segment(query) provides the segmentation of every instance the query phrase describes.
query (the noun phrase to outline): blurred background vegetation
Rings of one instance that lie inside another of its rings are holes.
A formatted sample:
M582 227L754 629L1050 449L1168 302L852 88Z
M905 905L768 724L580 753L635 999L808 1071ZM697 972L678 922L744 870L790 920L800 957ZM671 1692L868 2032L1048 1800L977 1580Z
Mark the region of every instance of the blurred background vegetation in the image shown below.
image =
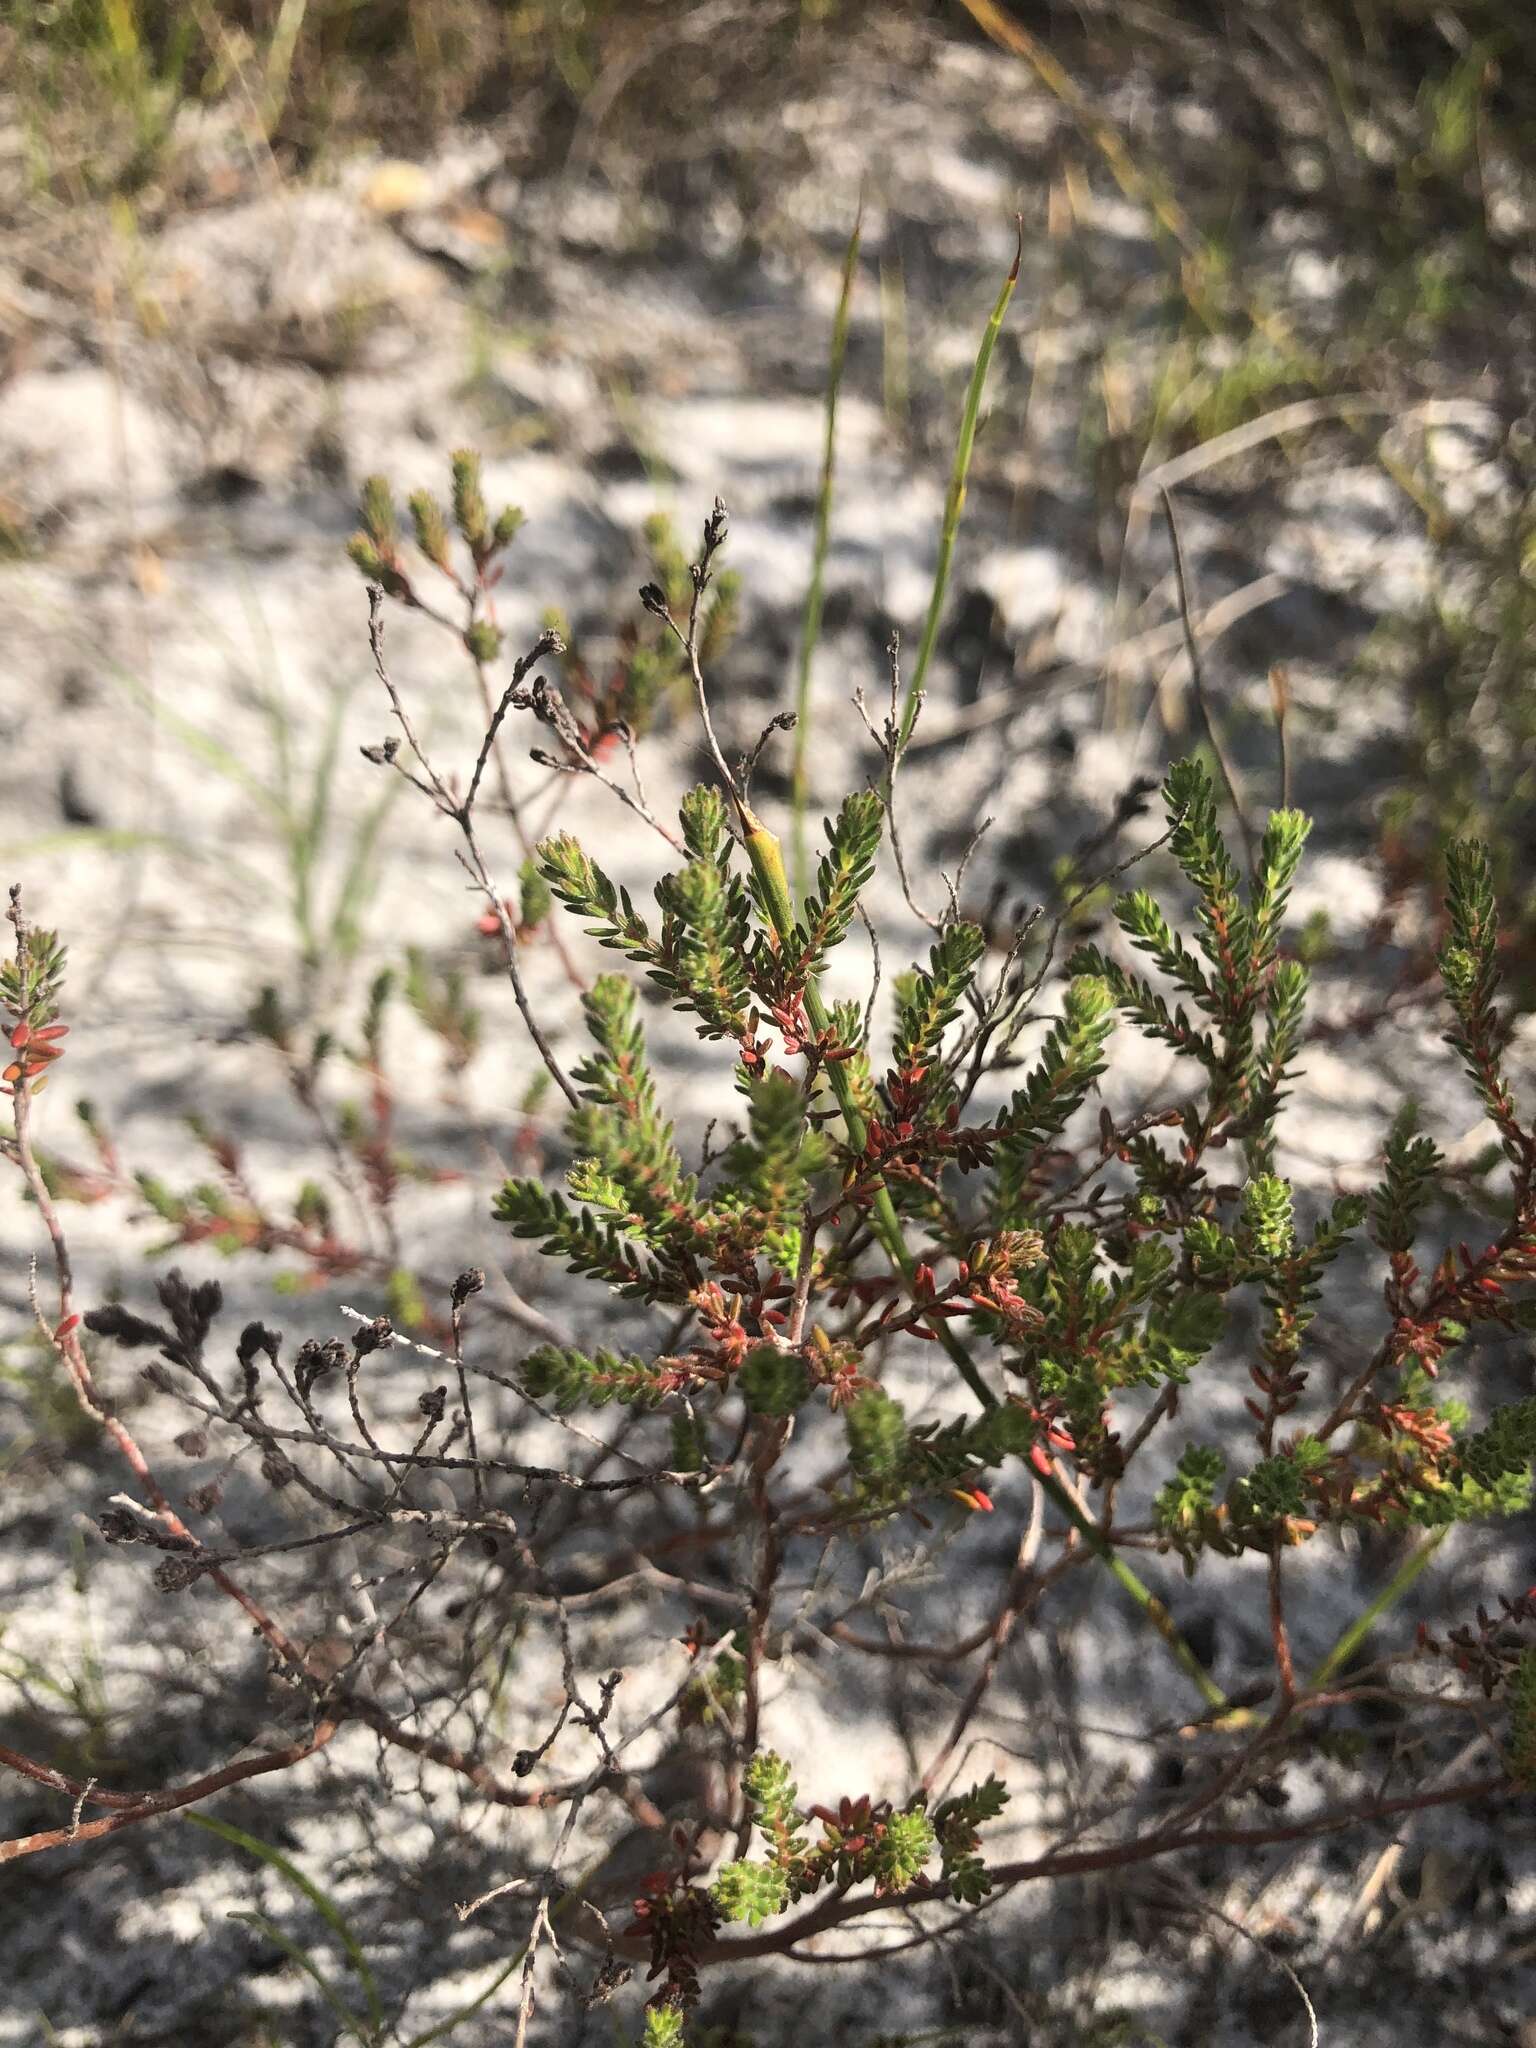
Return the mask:
M630 115L648 127L692 120L722 92L769 92L857 32L904 22L1042 57L1059 80L1085 94L1133 71L1149 82L1194 68L1209 87L1237 177L1207 199L1229 206L1281 136L1275 112L1289 96L1322 113L1337 147L1334 204L1354 210L1399 252L1415 251L1426 224L1477 228L1477 165L1506 151L1529 152L1536 126L1536 76L1525 0L1299 0L1282 10L1251 0L869 0L755 0L751 6L654 0L9 0L0 14L0 60L29 124L38 178L96 192L137 190L173 173L178 113L235 98L293 169L368 136L404 149L426 145L447 123L491 118L530 92L540 96L551 150L590 94L625 71ZM688 64L666 61L675 44L656 32L687 27Z
M1382 850L1397 881L1433 872L1446 836L1475 829L1494 840L1506 894L1536 847L1536 686L1530 653L1536 616L1536 523L1531 416L1536 54L1525 0L1044 0L337 0L7 0L0 18L0 62L23 173L3 201L18 232L104 207L131 230L210 199L203 142L210 121L229 122L286 177L305 177L361 146L408 158L462 124L494 124L515 111L523 173L559 168L580 132L643 155L647 179L673 204L700 160L718 176L723 108L738 122L835 62L877 61L888 36L910 31L992 49L1032 71L1077 124L1086 162L1157 218L1169 262L1125 324L1162 329L1161 369L1151 387L1117 395L1114 327L1102 336L1103 403L1084 425L1084 452L1107 499L1147 467L1293 401L1364 390L1398 395L1404 407L1474 385L1508 429L1501 456L1511 483L1494 510L1450 507L1410 456L1394 472L1440 550L1446 572L1431 599L1372 640L1360 675L1408 688L1413 732L1409 771L1382 811ZM1279 300L1253 254L1261 226L1286 208L1324 217L1347 274L1315 310ZM1193 87L1211 115L1204 132L1160 130L1126 111ZM769 157L751 173L771 185Z

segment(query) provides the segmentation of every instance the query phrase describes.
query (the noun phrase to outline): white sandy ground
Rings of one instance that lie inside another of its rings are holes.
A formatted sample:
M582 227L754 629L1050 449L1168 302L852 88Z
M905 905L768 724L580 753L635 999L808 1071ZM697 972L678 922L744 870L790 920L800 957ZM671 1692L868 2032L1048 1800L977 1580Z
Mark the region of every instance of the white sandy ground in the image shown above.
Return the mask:
M178 220L138 250L134 292L109 319L0 270L29 327L26 359L0 393L0 480L50 537L37 557L0 568L0 840L32 913L71 939L70 1055L39 1116L42 1141L71 1149L70 1104L92 1098L132 1164L190 1181L182 1116L196 1109L241 1139L251 1179L277 1202L313 1170L304 1125L242 1017L260 980L297 985L293 907L260 789L273 776L273 703L306 775L337 699L344 736L329 797L322 900L381 784L355 749L388 729L367 661L362 584L340 553L358 477L442 489L450 447L485 445L487 494L527 509L500 613L515 646L553 603L593 630L632 610L641 519L665 508L690 536L717 490L733 514L729 559L746 579L744 629L717 682L721 725L742 746L789 692L823 422L817 385L852 192L870 174L869 250L900 230L932 259L935 293L911 305L913 356L944 368L943 422L951 421L1022 188L1036 210L1060 117L1015 75L951 51L914 85L881 80L790 111L804 159L778 192L757 272L743 279L731 203L700 213L686 261L652 252L665 218L601 182L521 187L480 138L446 148L402 213L380 217L376 164ZM1191 1914L1180 1880L1297 1962L1334 2043L1516 2042L1536 2000L1529 1826L1445 1812L1388 1835L1018 1899L990 1917L989 1963L890 1965L851 1981L787 1965L751 1973L753 2039L818 2029L960 2026L967 2038L1251 2044L1305 2039L1294 1990L1230 1925ZM1124 786L1187 744L1189 712L1169 645L1131 669L1120 718L1082 671L1128 633L1126 608L1088 565L1094 512L1077 475L1072 371L1103 317L1034 240L995 389L1017 400L1030 350L1046 336L1059 368L1018 445L986 447L956 581L997 605L1002 633L980 654L946 644L925 720L938 733L1048 658L1066 679L1021 689L1018 712L912 755L900 802L920 871L955 863L973 824L994 815L968 886L1038 896L1051 854L1099 824ZM1292 916L1326 909L1339 947L1320 977L1319 1011L1344 1016L1387 970L1364 950L1379 903L1367 805L1394 765L1398 707L1338 690L1340 663L1375 618L1424 592L1434 564L1393 485L1324 446L1241 521L1209 495L1185 511L1192 560L1225 549L1219 584L1283 577L1286 599L1250 622L1212 672L1254 789L1270 785L1266 666L1287 659L1298 704L1299 794L1321 817ZM305 1982L228 1913L252 1905L299 1925L284 1887L176 1820L32 1866L9 1892L0 2044L327 2042L336 2030ZM374 1744L354 1728L324 1763L267 1785L238 1812L301 1858L360 1919L391 1991L416 1984L407 2034L478 1992L517 1922L453 1923L451 1901L548 1845L542 1823L491 1813L439 1773L389 1803L369 1794ZM7 1484L0 1589L6 1657L78 1669L91 1644L120 1727L188 1698L227 1646L208 1602L160 1600L137 1553L104 1552L90 1519L120 1479L97 1460L30 1461ZM874 767L847 698L857 682L878 702L885 621L917 643L942 501L943 453L904 453L881 412L873 286L861 298L839 442L838 500L812 767L823 807ZM1010 1664L973 1771L1000 1768L1018 1788L994 1853L1027 1856L1062 1836L1064 1783L1086 1806L1144 1765L1138 1732L1188 1707L1118 1603L1080 1580ZM534 1061L499 982L474 983L491 1028L464 1107L440 1081L437 1047L397 1003L388 1032L393 1071L425 1077L404 1114L404 1139L465 1179L403 1197L402 1224L433 1270L483 1262L531 1294L549 1281L489 1223L488 1198ZM1475 1111L1425 1016L1315 1051L1296 1091L1281 1162L1311 1202L1368 1184L1387 1119L1411 1088L1447 1143L1476 1148ZM900 1666L848 1676L806 1647L771 1672L764 1725L811 1797L900 1790L954 1707L948 1681ZM349 1032L370 973L414 944L476 970L470 899L441 824L407 794L388 811L360 958L319 993ZM389 659L443 762L464 762L480 731L471 682L440 635L391 612ZM623 1668L619 1725L637 1723L683 1670L643 1610L584 1620L583 1669ZM1528 1578L1525 1527L1455 1544L1400 1626ZM1168 1580L1233 1685L1263 1669L1262 1591L1245 1563L1220 1601ZM664 851L600 790L575 786L560 813L624 884L647 896ZM68 1211L83 1300L150 1287L120 1205ZM732 1106L727 1061L699 1056L658 1009L650 1023L689 1145ZM273 1305L261 1270L223 1273L237 1311L264 1309L298 1338L380 1305L365 1284ZM228 346L230 335L317 328L346 316L365 336L340 375ZM172 1719L164 1774L286 1725L247 1671L217 1742ZM0 1263L12 1356L23 1354L35 1220L5 1182ZM1314 1657L1356 1608L1357 1561L1323 1544L1305 1561ZM503 1755L530 1738L559 1699L559 1660L537 1629L522 1653ZM913 1632L959 1633L996 1573L937 1577L911 1595ZM1146 219L1105 197L1098 288L1152 261ZM467 276L436 259L466 198L501 225L495 267ZM1435 441L1448 488L1494 489L1475 406ZM662 810L702 771L686 724L645 748L648 790ZM925 943L885 867L870 895L889 973ZM1299 298L1327 300L1336 258L1276 240L1275 265ZM574 1049L575 1002L542 948L527 969L562 1051ZM1167 1078L1166 1057L1121 1037L1115 1086L1126 1101ZM402 1428L426 1370L397 1355L376 1384L381 1413ZM617 1328L611 1304L544 1291L537 1299L580 1332ZM538 2039L609 2039L553 1988ZM1245 1380L1212 1372L1201 1427L1237 1426ZM956 1539L979 1566L1011 1548L1017 1513ZM1352 1781L1320 1764L1287 1774L1296 1810ZM519 1456L564 1458L557 1432L509 1413ZM469 2048L510 2039L505 1998L454 2037ZM231 1484L229 1521L271 1515L263 1489ZM1018 532L1009 497L1027 487L1056 511ZM1146 591L1165 574L1155 531L1132 560ZM859 991L865 958L851 943L833 984ZM156 1396L137 1411L148 1438L173 1429ZM250 480L228 504L206 502L220 471ZM517 856L493 833L489 850L509 889Z

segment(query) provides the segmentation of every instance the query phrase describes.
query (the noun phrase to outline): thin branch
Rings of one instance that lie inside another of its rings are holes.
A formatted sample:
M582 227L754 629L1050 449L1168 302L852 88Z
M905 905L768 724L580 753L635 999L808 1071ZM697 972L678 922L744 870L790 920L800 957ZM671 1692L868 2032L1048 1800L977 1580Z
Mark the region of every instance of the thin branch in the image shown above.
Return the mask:
M113 1810L98 1820L80 1822L77 1811L70 1825L0 1842L0 1863L66 1846L89 1842L194 1804L235 1783L293 1767L329 1744L341 1724L337 1719L323 1719L311 1734L281 1749L229 1765L185 1785L123 1801L121 1795L106 1795L37 1766L8 1749L0 1748L0 1761L28 1776L81 1798L82 1803L110 1803Z
M389 748L365 749L369 757L393 766L433 800L439 809L457 825L465 844L460 856L478 890L483 894L496 921L509 981L519 1013L546 1068L573 1109L580 1110L582 1099L560 1065L532 1009L521 974L517 943L502 893L490 875L472 824L472 802L490 746L484 746L471 785L471 795L462 805L456 802L420 747L401 698L389 674L383 648L382 592L369 586L369 637L376 673L426 779L422 781L406 770ZM546 636L525 659L529 665L554 643L555 635Z
M1158 1833L1101 1848L1055 1853L1025 1861L991 1866L994 1895L1025 1882L1083 1876L1106 1870L1133 1867L1171 1855L1222 1848L1256 1849L1286 1842L1313 1840L1358 1826L1439 1807L1515 1796L1517 1789L1501 1774L1425 1791L1325 1810L1308 1818L1265 1828L1208 1828L1182 1833ZM702 1954L710 1962L745 1961L782 1953L813 1935L891 1907L888 1897L832 1895L780 1928L741 1937L721 1937ZM922 1904L947 1900L948 1892L936 1882L926 1880L903 1895L902 1904Z

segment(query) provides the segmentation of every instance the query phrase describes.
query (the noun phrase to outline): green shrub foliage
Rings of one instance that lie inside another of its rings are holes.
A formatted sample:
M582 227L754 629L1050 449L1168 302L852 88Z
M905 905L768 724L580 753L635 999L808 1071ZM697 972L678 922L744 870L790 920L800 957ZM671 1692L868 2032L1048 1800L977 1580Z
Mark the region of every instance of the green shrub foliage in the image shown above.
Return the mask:
M472 773L444 776L419 748L397 687L379 666L407 739L364 750L382 772L405 773L453 824L548 1080L542 1099L563 1101L563 1167L520 1164L493 1200L506 1235L588 1284L605 1342L561 1331L476 1351L482 1272L461 1273L439 1309L398 1248L393 1192L412 1166L392 1136L385 1038L389 980L375 984L354 1063L368 1087L335 1139L383 1217L385 1315L280 1362L280 1337L256 1322L239 1337L235 1380L207 1361L219 1289L166 1279L155 1319L116 1304L74 1315L63 1253L55 1347L89 1414L104 1416L93 1361L107 1345L160 1353L150 1376L349 1538L415 1516L449 1557L483 1537L560 1627L566 1699L544 1747L520 1752L513 1774L580 1808L628 1782L607 1729L619 1675L594 1683L576 1669L576 1627L526 1531L530 1493L598 1514L631 1559L634 1503L665 1496L696 1557L675 1581L717 1603L682 1639L698 1666L656 1715L717 1745L734 1793L712 1872L681 1823L618 1935L652 1963L646 2041L678 2043L710 1970L888 1901L967 1910L1038 1870L992 1852L1009 1791L996 1776L955 1791L958 1755L899 1800L855 1784L804 1807L786 1757L796 1717L774 1711L763 1677L802 1642L787 1571L877 1533L931 1536L930 1569L945 1569L972 1520L1004 1509L1057 1548L1054 1566L1017 1571L973 1649L986 1654L978 1701L1012 1626L1077 1565L1146 1626L1148 1644L1196 1691L1234 1793L1271 1775L1337 1684L1350 1637L1309 1690L1291 1648L1299 1553L1365 1528L1423 1533L1411 1575L1453 1524L1526 1506L1536 1448L1536 1402L1478 1400L1476 1333L1536 1323L1536 1147L1511 1085L1490 860L1476 842L1451 848L1442 974L1449 1047L1494 1133L1509 1187L1484 1241L1420 1251L1448 1197L1444 1159L1409 1107L1383 1133L1379 1185L1319 1209L1285 1175L1287 1093L1306 1055L1308 969L1287 950L1286 911L1309 831L1299 811L1272 812L1243 871L1201 759L1168 769L1162 868L1112 901L1111 922L1059 963L1050 944L998 953L956 902L881 1004L825 999L823 975L865 961L866 893L891 844L900 734L894 719L880 784L851 793L825 822L803 900L709 724L704 661L726 642L734 596L717 571L727 523L718 505L691 565L658 532L658 572L601 715L553 629L486 698L490 725ZM666 850L649 904L637 902L569 831L552 830L522 867L519 916L487 869L476 802L510 714L534 716L569 774L601 778ZM424 610L423 575L445 576L468 601L464 650L482 672L503 658L484 603L519 521L488 506L474 458L455 457L448 509L369 483L351 555L380 598ZM137 1193L177 1244L289 1252L326 1276L375 1270L343 1242L333 1195L307 1181L291 1219L264 1214L231 1145L203 1131L221 1177L183 1189L142 1175ZM18 944L0 979L10 1024L13 1155L41 1207L88 1183L36 1150L30 1104L61 1058L64 949L12 907ZM1167 1605L1183 1572L1246 1587L1251 1560L1267 1578L1274 1673L1267 1719L1229 1700ZM483 1758L401 1722L354 1672L324 1679L252 1595L233 1593L327 1729L352 1720L513 1805L524 1796ZM1452 1633L1448 1653L1508 1710L1507 1767L1521 1784L1536 1775L1536 1601ZM669 821L605 767L604 740L632 743L680 686L696 694L714 767ZM732 1076L734 1112L694 1156L647 1051L645 1003L670 1005ZM553 904L619 963L580 981L584 1050L574 1059L538 1025L521 958L548 939ZM151 1492L144 1519L113 1505L102 1532L155 1551L167 1591L249 1570ZM364 1405L403 1324L434 1334L445 1384L423 1394L414 1446L381 1445ZM572 1430L568 1467L533 1467L476 1416L469 1384L480 1372ZM486 1032L485 1013L413 955L404 992L461 1072ZM1159 1099L1119 1108L1115 1033L1137 1033L1176 1058ZM329 1041L307 1054L275 993L252 1016L312 1110ZM546 1777L545 1753L585 1728L598 1746L590 1778ZM1380 1277L1385 1315L1367 1330L1339 1269ZM1124 1837L1124 1862L1185 1845L1166 1827ZM428 1472L459 1488L454 1516L415 1491ZM101 1192L117 1155L86 1106ZM1361 1633L1403 1592L1397 1580L1363 1612Z

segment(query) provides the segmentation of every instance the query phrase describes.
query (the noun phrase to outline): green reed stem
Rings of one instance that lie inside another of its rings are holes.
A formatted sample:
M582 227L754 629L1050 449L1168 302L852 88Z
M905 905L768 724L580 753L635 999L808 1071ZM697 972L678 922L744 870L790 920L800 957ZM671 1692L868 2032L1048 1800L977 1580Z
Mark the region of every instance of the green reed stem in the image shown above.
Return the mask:
M1376 1622L1398 1602L1432 1561L1449 1531L1443 1527L1435 1531L1416 1547L1394 1577L1340 1637L1313 1673L1310 1682L1312 1690L1325 1686L1347 1665Z
M839 299L833 325L826 397L824 449L815 518L812 570L803 616L799 652L791 795L794 880L797 900L804 900L809 878L806 818L809 796L809 752L812 735L811 673L823 616L825 567L829 549L834 488L837 408L845 361L852 297L862 234L863 198L861 193L854 225L844 258Z
M964 505L977 428L992 356L1019 277L1022 254L1022 218L1019 223L1019 246L983 335L970 379L946 497L937 568L916 666L907 686L897 748L904 747L914 726L947 595L955 545Z

